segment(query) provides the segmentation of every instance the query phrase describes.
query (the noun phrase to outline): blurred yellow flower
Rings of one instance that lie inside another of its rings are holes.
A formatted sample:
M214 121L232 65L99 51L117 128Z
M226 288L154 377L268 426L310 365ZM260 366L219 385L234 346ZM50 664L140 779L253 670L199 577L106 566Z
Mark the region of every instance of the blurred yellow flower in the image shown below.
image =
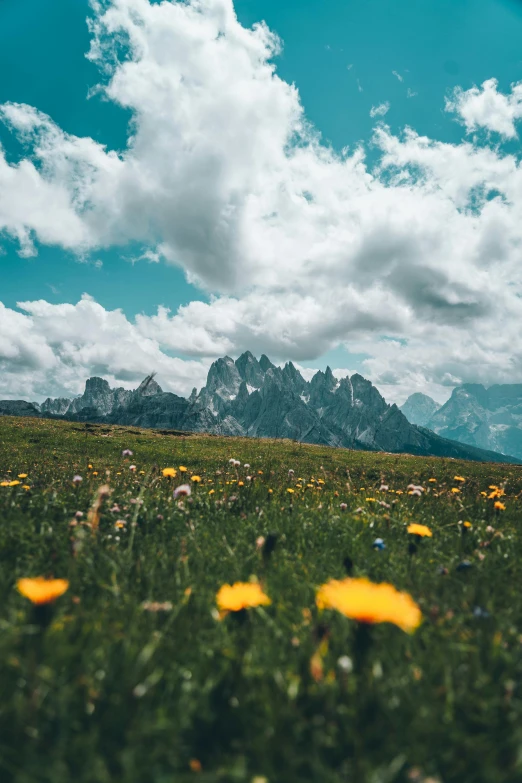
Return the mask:
M459 475L455 475L454 478L455 481L464 482L465 482L466 479L463 477Z
M272 601L263 591L259 582L237 582L232 585L228 584L223 585L219 590L216 596L217 605L220 611L220 615L223 616L229 612L236 612L246 608L250 608L262 605L269 605Z
M181 472L187 472L187 468L184 466L179 466L180 473Z
M18 480L13 480L9 482L8 486L12 487L15 486L19 485L22 483Z
M1 483L0 481L0 486L6 487L9 486L10 482L6 481L2 481Z
M18 473L18 478L22 479L27 478L28 474L26 473L20 473L19 475Z
M428 481L430 483L435 483L438 481L434 478L429 478Z
M496 501L494 504L494 508L497 510L505 510L506 507L505 504L500 501Z
M463 527L468 529L472 528L472 526L471 522L467 521L464 521L463 523Z
M168 467L163 469L162 473L164 477L174 478L177 474L177 471L172 467Z
M319 588L316 597L316 604L319 609L334 609L352 619L365 623L372 623L391 622L407 632L412 632L421 624L422 615L420 609L409 594L397 591L391 584L383 583L379 584L373 583L365 578L346 578L342 580L331 580Z
M296 491L292 488L287 488L287 493L293 494Z
M191 481L193 481L195 483L200 483L201 481L201 477L198 475L194 475L192 476L191 477Z
M460 489L455 487L451 489L451 492L455 494L456 494L460 493Z
M433 534L430 528L424 525L413 523L407 527L407 533L417 535L423 537L432 537Z
M22 578L17 581L17 587L19 592L33 603L38 605L50 603L54 601L68 590L69 584L68 580L62 579L46 579L42 577L34 578Z
M207 493L210 495L214 494L216 492L214 491L216 490L212 489Z
M92 464L88 464L88 469L92 469L93 465Z
M239 488L240 487L244 486L244 482L243 481L239 481L238 484Z

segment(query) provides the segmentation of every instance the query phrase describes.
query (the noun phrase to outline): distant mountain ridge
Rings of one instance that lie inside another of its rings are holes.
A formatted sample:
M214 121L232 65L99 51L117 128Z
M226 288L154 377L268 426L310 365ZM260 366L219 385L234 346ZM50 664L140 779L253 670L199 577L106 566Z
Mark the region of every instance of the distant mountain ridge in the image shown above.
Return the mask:
M511 454L522 460L522 384L498 384L487 388L480 384L463 384L453 390L451 397L444 405L437 407L424 424L439 435L473 446ZM416 405L411 395L401 409L410 421L409 412Z
M316 373L308 382L290 361L282 368L275 366L264 354L259 360L247 351L236 360L226 356L213 362L209 370L206 385L198 392L195 388L188 399L162 390L153 376L147 376L136 390L112 389L104 379L94 377L87 380L84 393L73 399L48 399L41 405L19 401L0 401L0 414L44 416L71 420L201 432L238 436L287 438L309 443L358 449L450 457L483 461L514 461L509 457L442 438L427 429L411 424L396 405L388 405L373 384L358 374L337 380L329 367Z

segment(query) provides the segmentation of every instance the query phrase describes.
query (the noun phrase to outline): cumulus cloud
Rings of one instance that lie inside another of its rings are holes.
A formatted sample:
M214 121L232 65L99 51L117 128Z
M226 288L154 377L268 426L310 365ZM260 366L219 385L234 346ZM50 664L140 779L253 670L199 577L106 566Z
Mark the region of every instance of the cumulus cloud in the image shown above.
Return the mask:
M492 78L483 82L480 88L475 86L467 90L456 88L452 97L446 100L446 110L457 114L469 133L481 128L495 132L508 139L518 138L515 123L522 118L522 81L511 85L511 93L506 95L499 92L497 79Z
M155 370L164 389L184 396L188 395L194 386L201 387L205 381L209 362L175 358L162 351L157 340L146 336L118 310L108 311L86 294L77 304L51 304L43 300L17 303L22 313L0 304L0 398L19 398L40 401L48 396L75 396L83 391L86 378L93 374L103 376L114 385L135 388L145 375Z
M511 320L521 316L522 171L516 158L472 140L452 145L418 135L411 127L396 136L381 121L371 140L381 157L377 166L369 168L362 145L338 153L324 143L305 117L297 88L278 78L274 62L282 43L262 22L248 30L238 23L231 0L193 0L150 4L149 0L111 0L93 5L91 59L104 75L103 96L133 113L126 149L114 152L91 139L69 135L34 107L11 103L0 106L0 117L26 146L27 154L14 164L0 151L0 230L19 241L21 254L35 253L35 240L86 255L100 248L137 242L144 248L141 263L161 261L183 267L189 280L211 292L210 302L193 302L171 314L165 307L130 324L118 310L105 315L88 299L64 312L27 302L25 314L13 313L35 337L33 349L20 345L14 355L51 364L38 370L38 378L53 377L52 364L57 361L65 388L75 386L78 372L97 367L121 378L127 361L132 373L148 372L151 358L178 389L189 387L207 358L244 349L305 362L340 344L368 354L367 376L401 392L406 377L416 390L423 384L445 395L448 384L475 378L522 380L522 368L515 357ZM519 85L504 97L492 79L480 88L456 94L447 107L458 114L469 130L483 126L512 138L520 104ZM70 352L65 342L48 342L53 322L75 321L79 306L93 319L92 340L80 336L81 317ZM168 351L200 357L193 367L175 365ZM103 322L117 344L104 342ZM174 381L177 366L187 381ZM499 335L498 323L505 323L505 335Z
M372 118L385 116L389 110L390 106L390 102L384 102L376 106L372 106L370 112L370 116Z

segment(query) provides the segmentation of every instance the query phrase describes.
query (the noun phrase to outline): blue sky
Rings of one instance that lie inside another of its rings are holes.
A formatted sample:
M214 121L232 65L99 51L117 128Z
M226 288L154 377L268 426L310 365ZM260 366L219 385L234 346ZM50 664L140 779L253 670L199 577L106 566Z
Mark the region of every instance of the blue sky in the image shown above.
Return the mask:
M369 165L379 157L370 141L377 122L384 119L392 135L409 126L422 136L456 146L469 136L454 115L444 110L445 100L457 86L466 91L490 78L498 79L498 93L509 93L511 84L522 80L522 3L511 0L427 0L415 3L409 0L343 0L313 1L237 0L234 5L240 25L248 29L261 19L282 38L284 49L274 60L279 78L297 87L307 120L320 132L323 144L338 151L364 142ZM85 57L91 38L85 19L92 14L86 0L2 0L0 7L0 102L25 103L48 115L65 133L91 138L110 149L125 151L132 112L96 95L87 100L88 91L100 81L99 68ZM179 306L197 300L209 303L212 294L220 295L219 285L207 280L204 288L187 282L184 264L133 262L148 246L131 238L121 245L90 249L80 260L77 251L35 240L36 256L20 258L17 241L7 233L0 236L1 300L7 308L16 309L16 302L43 299L52 304L76 303L85 292L107 310L121 308L129 320L141 313L152 316L160 304L175 313ZM365 370L361 360L371 355L359 334L352 349L348 334L344 345L334 345L308 359L300 349L294 358L304 366L324 367L328 362L336 367ZM0 138L7 162L12 165L30 154L12 131L0 124ZM494 137L483 142L494 148L501 144L503 154L519 155L519 140ZM166 345L166 355L190 357L194 352ZM371 109L389 102L387 114L371 117ZM379 342L388 337L385 326L375 339ZM432 380L440 389L448 380Z

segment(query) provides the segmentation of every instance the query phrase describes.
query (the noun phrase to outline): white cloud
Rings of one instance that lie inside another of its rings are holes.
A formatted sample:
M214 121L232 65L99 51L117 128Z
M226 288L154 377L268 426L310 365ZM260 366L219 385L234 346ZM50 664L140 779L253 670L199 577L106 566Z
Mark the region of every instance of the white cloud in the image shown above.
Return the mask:
M395 70L393 70L392 73L400 82L402 82L404 81L404 77L399 73Z
M385 116L389 110L390 106L390 102L384 102L376 106L372 106L370 111L370 115L372 118Z
M521 319L522 170L514 157L474 141L450 145L418 135L409 127L397 137L382 123L372 139L381 156L379 168L368 169L362 147L337 153L323 143L305 118L297 89L279 78L272 60L281 44L263 23L246 30L237 21L231 0L150 3L146 0L113 0L97 7L90 58L107 74L104 97L133 112L128 145L122 153L110 151L91 139L69 136L33 107L9 103L0 107L2 118L30 149L18 164L9 163L0 149L0 230L19 240L22 254L34 253L34 240L87 254L102 247L139 242L146 247L142 259L181 265L190 280L214 293L209 302L193 302L172 315L162 307L155 316L140 316L131 324L118 310L108 314L96 303L58 306L88 311L96 326L87 340L78 332L69 352L62 311L34 308L10 316L12 362L44 362L36 375L41 386L56 377L64 388L75 388L94 367L106 368L108 374L149 372L152 359L174 389L188 389L203 364L177 365L164 351L175 351L205 358L248 349L298 361L313 359L340 344L369 354L366 375L400 394L407 384L446 395L448 384L475 379L522 381L522 369L512 325ZM482 125L511 137L519 102L519 85L504 97L493 80L478 90L458 94L449 108L459 113L469 130ZM13 319L21 319L32 340L21 343ZM48 340L54 321L61 325L57 345ZM495 112L486 111L492 98Z
M173 358L161 350L156 340L146 336L118 310L108 311L85 294L77 304L51 304L43 300L18 303L22 313L6 307L0 302L0 398L16 398L41 400L48 396L75 396L83 391L86 378L94 374L102 376L114 385L135 388L145 375L155 370L165 391L172 391L183 396L188 395L194 386L201 387L205 381L209 362Z
M452 98L446 100L446 110L457 113L469 133L479 128L483 128L497 133L506 138L511 139L517 138L515 122L522 119L522 82L511 85L511 93L506 95L499 92L497 79L492 78L483 82L480 89L475 86L465 91L460 88L455 89Z

